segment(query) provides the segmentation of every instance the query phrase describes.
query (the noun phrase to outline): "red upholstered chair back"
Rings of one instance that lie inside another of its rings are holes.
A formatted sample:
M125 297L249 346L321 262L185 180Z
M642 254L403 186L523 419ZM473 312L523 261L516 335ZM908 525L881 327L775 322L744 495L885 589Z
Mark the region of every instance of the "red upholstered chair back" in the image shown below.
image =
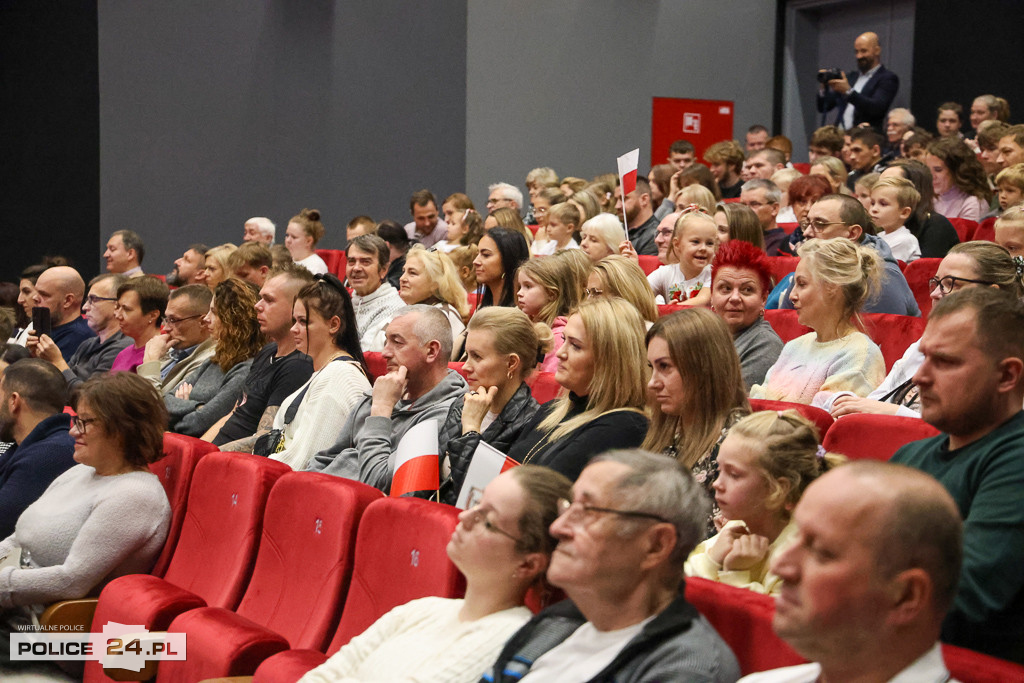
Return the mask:
M367 509L359 526L352 580L338 629L330 645L329 653L333 653L391 609L414 599L430 596L461 597L465 589L464 579L446 555L446 547L457 524L459 509L415 498L386 498L374 501Z
M189 496L187 509L178 544L164 578L170 583L195 593L211 606L233 608L238 604L249 578L263 521L267 498L275 482L291 469L283 463L250 454L217 452L205 456L196 468Z
M662 265L661 263L656 255L638 255L639 264L645 275L649 275L656 270Z
M799 261L799 257L787 256L773 256L768 258L768 262L773 282L777 284L788 274L794 272Z
M171 509L171 520L165 545L150 574L162 577L167 569L179 538L187 506L187 499L195 468L201 458L208 453L218 450L213 444L194 438L167 432L164 436L163 445L164 457L149 466L150 471L158 476L165 490Z
M997 658L971 650L943 643L942 648L942 653L946 666L953 678L964 683L1004 683L1012 681L1024 681L1024 667L1019 664Z
M541 404L545 403L556 398L562 389L562 386L555 380L554 373L546 372L535 372L527 379L527 383L531 388L531 392L535 400Z
M786 235L791 235L799 226L799 222L787 222L783 223L777 223L777 227L782 228Z
M678 304L659 304L657 307L659 317L664 317L679 311L684 310L689 307Z
M775 634L772 628L774 601L771 597L751 591L704 579L691 577L686 579L686 599L702 613L732 650L738 660L743 675L765 670L800 664L806 661Z
M861 316L865 327L865 331L880 348L884 358L887 372L891 369L894 363L901 358L909 346L920 338L927 322L926 318L889 314L865 314Z
M384 496L378 489L354 481L320 473L292 472L283 476L274 486L268 499L259 550L251 578L237 613L285 637L293 648L321 649L325 647L338 618L351 578L357 530L364 511L370 503Z
M781 411L794 409L817 426L819 434L819 439L823 439L826 433L834 423L834 418L827 412L819 408L804 404L762 399L749 399L751 409L755 412L766 410Z
M366 352L364 355L371 377L371 384L374 378L382 376L387 373L386 363L380 352Z
M337 276L344 282L347 262L347 258L345 252L340 250L326 249L317 249L316 252L324 261L327 266L329 272Z
M811 164L808 162L792 162L792 167L797 170L801 173L805 175L810 174Z
M463 378L468 380L467 372L464 369L464 362L448 362L448 368L455 371L460 374Z
M798 311L789 309L772 309L765 311L764 317L784 343L813 331L812 328L800 324L798 320Z
M940 431L918 418L889 415L859 414L852 414L841 417L830 427L823 441L824 449L842 454L851 459L872 459L886 461L902 446L910 442L938 435Z
M997 217L992 216L980 222L972 237L972 241L994 241L994 227Z
M950 222L956 231L961 242L971 241L974 237L974 234L978 227L978 222L964 218L949 218Z
M920 258L908 264L903 273L921 311L921 316L925 319L931 310L932 302L930 295L930 289L927 281L936 274L941 258Z

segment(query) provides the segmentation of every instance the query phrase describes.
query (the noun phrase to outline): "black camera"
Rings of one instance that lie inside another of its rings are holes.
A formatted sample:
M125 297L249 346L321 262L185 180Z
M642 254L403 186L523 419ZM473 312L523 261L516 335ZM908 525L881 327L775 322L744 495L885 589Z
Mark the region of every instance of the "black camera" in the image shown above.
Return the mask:
M827 84L827 81L844 78L841 69L820 69L817 74L818 83Z

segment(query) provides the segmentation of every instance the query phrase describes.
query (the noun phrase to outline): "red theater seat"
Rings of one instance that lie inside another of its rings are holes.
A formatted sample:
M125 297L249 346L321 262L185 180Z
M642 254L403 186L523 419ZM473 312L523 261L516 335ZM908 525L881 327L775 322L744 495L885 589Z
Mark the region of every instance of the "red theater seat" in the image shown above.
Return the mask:
M799 262L799 257L789 256L771 256L767 258L771 274L772 280L776 285L786 276L790 273L795 272L797 265Z
M936 274L941 258L920 258L908 264L903 273L921 311L921 317L926 319L931 309L932 303L930 296L931 289L928 284L928 280Z
M819 408L804 404L762 399L749 399L751 407L754 412L768 410L781 411L794 409L817 426L819 434L819 440L823 438L834 422L832 416L827 412Z
M939 431L919 418L888 415L864 414L850 414L837 419L829 429L822 443L826 450L842 454L851 459L870 459L886 461L901 447L910 442L938 435Z
M943 643L941 647L944 661L952 677L964 683L1007 683L1012 681L1019 682L1024 681L1024 667L1016 663L1000 659L971 650Z
M391 609L414 599L427 596L461 597L465 589L464 579L447 557L445 549L456 524L459 509L414 498L384 498L371 504L364 515L358 533L352 582L338 629L326 653L332 654ZM326 661L327 655L312 650L291 650L268 658L256 671L254 681L295 681L312 668Z
M188 683L214 677L252 674L263 659L288 647L322 649L326 646L349 586L357 528L367 506L382 497L382 492L365 484L325 474L293 472L282 477L273 488L268 499L259 552L246 593L235 611L217 607L207 607L184 613L173 621L168 631L187 633L189 647L186 661L161 661L158 673L158 683Z
M316 252L324 261L327 266L329 272L335 275L344 282L347 262L347 258L345 252L340 250L326 249L317 249Z
M638 255L639 264L645 275L649 275L659 268L662 265L656 255Z
M380 352L365 352L364 355L371 377L371 385L373 380L387 373L386 364L385 360Z
M684 306L680 304L659 304L657 307L659 317L664 317L691 307Z
M894 363L901 358L909 346L920 338L927 322L926 318L888 314L866 314L861 316L864 322L866 334L880 347L884 358L887 372L891 369Z
M949 218L950 222L956 231L961 242L971 241L974 237L974 234L978 227L978 222L964 218Z
M542 404L547 402L556 398L562 389L562 386L555 380L554 373L546 372L535 372L531 377L527 379L527 383L531 388L531 392L534 398L537 402Z
M765 311L764 318L784 342L788 342L812 331L812 328L800 324L798 320L798 311L790 309L773 309Z
M150 630L166 630L177 614L206 605L233 607L238 604L250 575L262 524L266 501L273 484L291 469L283 463L248 454L217 452L204 456L196 467L180 538L163 579L147 575L131 575L116 579L103 588L92 624L93 631L99 633L109 621L143 626ZM87 661L85 667L85 683L111 680L104 675L99 661Z
M993 216L982 220L972 235L972 241L994 241L995 237L994 231L994 227L997 217Z

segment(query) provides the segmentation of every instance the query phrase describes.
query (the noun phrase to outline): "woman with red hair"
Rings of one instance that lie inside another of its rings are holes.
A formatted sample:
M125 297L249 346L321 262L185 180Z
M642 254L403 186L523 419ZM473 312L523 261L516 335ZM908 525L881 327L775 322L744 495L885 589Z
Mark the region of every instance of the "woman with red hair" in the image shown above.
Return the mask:
M766 299L771 288L771 278L768 258L764 252L748 242L740 240L730 240L719 247L712 265L711 308L727 325L740 360L741 370L747 391L752 385L762 383L767 372L776 362L783 347L783 342L763 317Z

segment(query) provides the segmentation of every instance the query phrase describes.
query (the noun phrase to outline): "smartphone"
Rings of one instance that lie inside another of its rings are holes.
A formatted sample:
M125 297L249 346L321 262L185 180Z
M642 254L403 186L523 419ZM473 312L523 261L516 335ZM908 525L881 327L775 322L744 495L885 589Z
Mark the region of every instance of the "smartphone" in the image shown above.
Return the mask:
M35 334L40 337L44 334L48 336L52 335L51 318L51 312L49 308L43 307L33 307L32 312L32 321Z

